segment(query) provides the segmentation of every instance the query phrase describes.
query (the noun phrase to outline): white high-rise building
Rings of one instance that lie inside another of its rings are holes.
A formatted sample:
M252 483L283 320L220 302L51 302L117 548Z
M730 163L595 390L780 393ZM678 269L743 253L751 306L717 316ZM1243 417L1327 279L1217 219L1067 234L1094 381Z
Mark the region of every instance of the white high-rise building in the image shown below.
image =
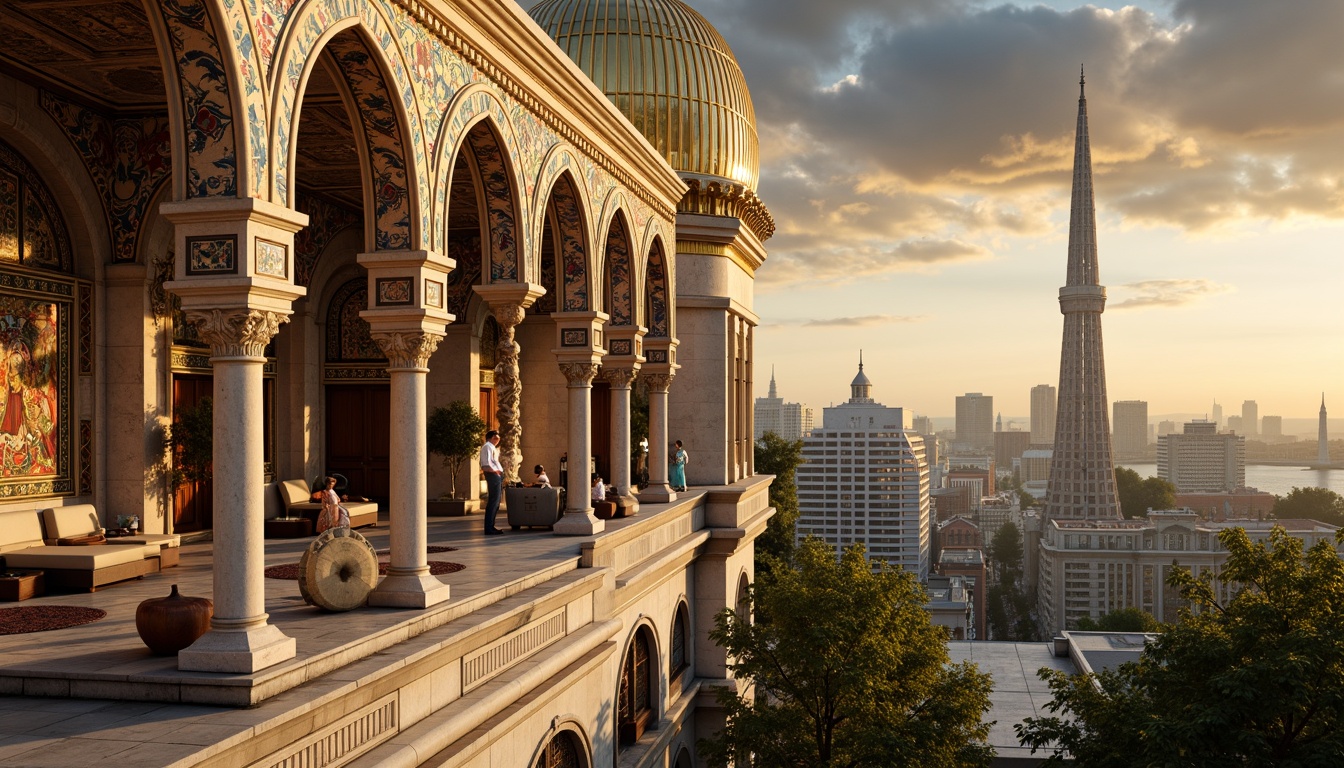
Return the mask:
M1113 449L1116 455L1127 456L1139 456L1146 452L1148 441L1148 402L1139 400L1133 401L1117 401L1113 403Z
M1158 476L1172 483L1180 493L1208 492L1230 492L1245 486L1245 437L1229 433L1218 433L1216 424L1209 421L1194 421L1185 424L1183 433L1160 436L1158 440L1157 457Z
M1055 435L1057 403L1057 390L1055 386L1047 384L1043 384L1032 387L1030 395L1030 417L1031 441L1032 445L1048 446L1053 444Z
M766 432L773 432L785 440L796 441L811 433L813 426L813 409L798 403L787 403L778 395L774 372L772 368L768 397L756 399L754 407L754 439L759 441Z
M822 425L804 439L803 462L795 472L800 515L796 527L798 540L815 535L838 549L862 542L869 558L900 566L923 581L928 577L931 537L929 472L923 438L911 428L910 418L902 408L884 406L870 398L871 385L861 366L851 385L851 399L841 405L823 409Z

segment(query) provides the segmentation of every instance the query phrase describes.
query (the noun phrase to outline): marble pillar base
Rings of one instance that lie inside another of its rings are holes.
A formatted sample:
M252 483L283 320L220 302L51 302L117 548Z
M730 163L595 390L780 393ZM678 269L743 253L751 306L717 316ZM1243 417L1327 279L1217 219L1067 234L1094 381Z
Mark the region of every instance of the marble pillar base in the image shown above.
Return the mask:
M655 503L660 504L674 502L678 497L677 492L671 490L670 486L666 484L657 485L651 484L638 494L638 498L645 503Z
M390 568L388 574L369 595L368 605L381 607L426 608L447 601L450 596L450 587L431 574L426 567L422 573L395 573Z
M296 640L283 634L276 626L265 623L264 618L248 627L239 629L213 628L189 647L178 653L178 670L185 671L249 674L296 657Z
M562 535L594 535L605 530L605 522L594 515L592 509L585 510L567 510L561 519L555 523L552 529L555 534Z
M625 516L633 516L637 514L639 510L639 499L632 493L627 493L619 496L620 500L618 506L625 511Z

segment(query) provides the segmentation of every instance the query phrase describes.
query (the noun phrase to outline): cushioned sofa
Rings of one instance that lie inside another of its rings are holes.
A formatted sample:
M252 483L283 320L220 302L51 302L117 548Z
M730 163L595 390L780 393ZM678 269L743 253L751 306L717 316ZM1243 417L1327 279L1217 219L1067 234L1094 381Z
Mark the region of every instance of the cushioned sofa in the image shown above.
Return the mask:
M5 569L42 570L45 575L45 583L48 591L95 590L101 586L158 572L160 565L160 545L84 546L51 546L45 544L39 515L36 510L0 511L0 559Z
M321 504L311 500L311 491L307 480L284 480L278 487L281 498L285 505L286 517L305 517L312 521L316 531L316 523L321 510ZM350 501L341 503L348 510L352 528L378 525L378 504L371 502L360 502Z
M41 517L47 545L56 545L59 540L98 534L104 532L95 506L88 504L62 506L42 510ZM134 545L147 546L151 545L159 548L160 569L178 565L181 536L174 534L138 534L107 539L105 544L120 546Z
M553 526L562 514L560 489L555 487L510 487L505 489L505 505L508 524L516 530L524 526Z

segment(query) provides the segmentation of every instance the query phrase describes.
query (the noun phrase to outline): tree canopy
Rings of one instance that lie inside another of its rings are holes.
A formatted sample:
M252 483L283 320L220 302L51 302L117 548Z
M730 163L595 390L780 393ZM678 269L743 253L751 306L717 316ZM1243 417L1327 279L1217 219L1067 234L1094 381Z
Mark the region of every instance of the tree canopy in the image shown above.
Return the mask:
M782 564L760 577L749 593L749 604L771 621L756 623L730 609L718 615L711 638L728 651L732 670L747 695L721 688L717 697L728 713L726 728L700 744L700 753L712 766L757 766L772 768L826 768L917 765L935 768L987 765L994 751L984 743L990 727L981 718L988 709L992 679L968 662L950 664L945 629L931 624L922 588L911 574L879 565L875 572L858 544L837 558L831 546L810 537L795 550L795 568Z
M776 475L769 490L770 503L776 510L765 531L755 542L758 573L767 570L772 566L772 560L787 561L791 558L795 537L795 526L799 513L795 477L796 469L802 462L802 441L788 441L773 432L767 432L755 443L754 454L756 473Z
M1337 493L1328 489L1316 487L1293 487L1287 495L1277 499L1272 510L1272 515L1277 519L1309 519L1344 527L1344 497Z
M1135 607L1128 607L1107 613L1096 620L1086 616L1078 621L1077 629L1084 631L1137 632L1149 633L1161 631L1161 624L1150 614Z
M1017 525L1009 521L1000 527L991 541L987 550L997 582L986 593L986 617L990 640L1032 640L1040 634L1033 615L1035 595L1027 589L1023 576L1024 564L1023 538Z
M1218 534L1229 555L1220 577L1238 586L1231 600L1222 602L1208 570L1195 579L1186 569L1174 568L1168 582L1190 605L1179 624L1169 627L1145 648L1139 661L1093 675L1070 675L1043 669L1040 673L1055 695L1046 708L1053 715L1029 719L1016 727L1019 738L1030 747L1068 750L1077 764L1098 768L1137 768L1141 766L1274 766L1284 768L1344 765L1344 604L1344 563L1328 541L1319 542L1303 555L1302 541L1275 527L1267 543L1253 543L1242 528L1231 528ZM1058 751L1047 764L1063 764Z
M1117 489L1122 514L1127 518L1137 518L1145 516L1148 510L1164 510L1174 508L1176 503L1175 495L1176 489L1169 481L1156 477L1141 478L1135 470L1117 466L1115 470Z

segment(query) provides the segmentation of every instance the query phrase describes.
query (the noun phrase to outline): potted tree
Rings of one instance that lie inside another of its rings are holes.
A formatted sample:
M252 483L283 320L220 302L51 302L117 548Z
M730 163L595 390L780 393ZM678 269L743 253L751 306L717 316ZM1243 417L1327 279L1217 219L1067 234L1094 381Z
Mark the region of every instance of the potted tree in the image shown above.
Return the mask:
M427 447L429 452L442 457L449 474L449 493L437 500L429 500L428 515L462 516L473 512L479 500L458 495L457 480L464 464L475 456L484 438L486 425L468 401L458 400L432 410L427 422Z
M179 410L167 431L168 443L171 453L171 466L167 475L175 497L175 505L190 503L196 505L197 522L202 529L209 528L211 515L210 482L212 475L213 447L213 399L206 396L193 405Z

